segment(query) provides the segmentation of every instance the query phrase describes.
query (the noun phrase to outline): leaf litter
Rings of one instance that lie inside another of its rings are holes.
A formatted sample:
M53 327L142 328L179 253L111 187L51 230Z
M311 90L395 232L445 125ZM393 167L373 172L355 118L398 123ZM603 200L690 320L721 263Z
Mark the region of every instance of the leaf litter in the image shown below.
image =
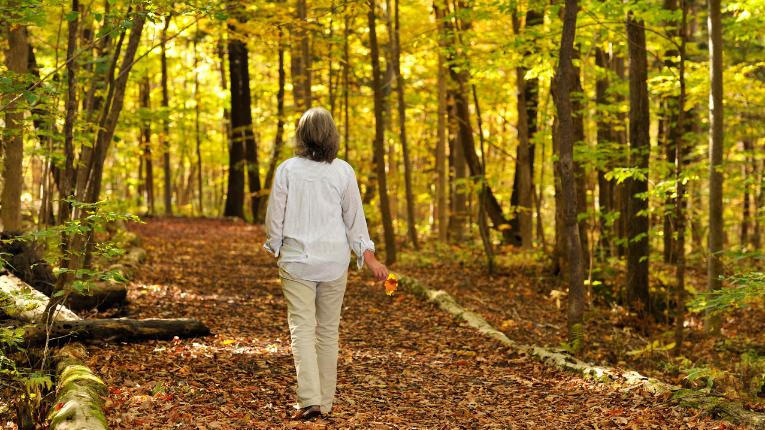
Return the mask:
M258 227L234 222L193 219L149 219L146 224L132 227L143 239L150 256L129 288L129 304L111 314L136 318L165 318L194 317L206 323L215 335L201 339L178 339L127 344L107 342L89 345L90 366L110 387L104 406L111 429L177 429L186 430L268 428L336 429L359 428L394 429L491 429L722 429L735 427L696 412L665 405L653 408L666 399L652 396L638 388L624 392L615 385L599 384L547 367L530 358L516 354L402 289L386 296L384 285L365 271L350 270L341 323L337 394L333 411L309 422L290 421L295 405L295 378L284 302L274 258L260 247L265 236Z

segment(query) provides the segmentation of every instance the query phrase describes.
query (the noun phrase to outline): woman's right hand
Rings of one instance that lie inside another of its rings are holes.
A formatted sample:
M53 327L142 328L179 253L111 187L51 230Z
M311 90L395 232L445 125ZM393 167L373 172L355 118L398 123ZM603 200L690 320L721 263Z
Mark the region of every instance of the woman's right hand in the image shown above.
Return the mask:
M364 256L364 260L366 264L369 269L374 275L378 280L386 280L389 274L388 269L382 264L377 261L372 251L365 251Z

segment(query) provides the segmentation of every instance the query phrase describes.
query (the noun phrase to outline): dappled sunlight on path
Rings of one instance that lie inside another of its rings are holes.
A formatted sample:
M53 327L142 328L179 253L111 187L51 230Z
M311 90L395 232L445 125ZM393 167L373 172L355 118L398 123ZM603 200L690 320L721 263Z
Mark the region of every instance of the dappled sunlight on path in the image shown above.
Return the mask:
M388 297L382 285L364 272L350 271L341 324L338 392L333 412L316 421L301 423L288 420L295 404L294 375L284 301L274 259L262 249L263 234L259 228L240 223L184 219L154 219L130 228L141 235L150 257L129 289L130 304L122 313L133 318L166 317L194 317L206 323L214 335L207 338L89 346L92 367L111 389L107 404L111 428L154 429L338 428L473 428L584 429L619 428L694 429L713 428L716 423L670 407L650 408L661 401L641 393L639 388L621 393L619 387L593 384L572 375L548 369L536 361L510 353L505 348L401 289Z

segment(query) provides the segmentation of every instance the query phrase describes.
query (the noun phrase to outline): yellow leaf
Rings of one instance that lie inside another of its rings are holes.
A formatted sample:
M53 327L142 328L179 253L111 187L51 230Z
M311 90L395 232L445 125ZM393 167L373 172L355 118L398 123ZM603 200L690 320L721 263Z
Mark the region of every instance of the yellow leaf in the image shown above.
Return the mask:
M397 289L398 285L398 281L394 274L390 273L387 279L384 284L386 288L386 294L388 295L392 295L393 291Z

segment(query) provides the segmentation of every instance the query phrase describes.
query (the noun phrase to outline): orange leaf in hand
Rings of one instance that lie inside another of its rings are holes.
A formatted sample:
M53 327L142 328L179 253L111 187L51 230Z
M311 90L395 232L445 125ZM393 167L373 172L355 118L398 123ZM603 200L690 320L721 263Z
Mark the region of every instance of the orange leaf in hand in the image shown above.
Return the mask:
M391 273L390 273L387 279L384 283L386 290L386 294L388 295L392 295L393 291L395 291L398 287L398 281L396 277Z

